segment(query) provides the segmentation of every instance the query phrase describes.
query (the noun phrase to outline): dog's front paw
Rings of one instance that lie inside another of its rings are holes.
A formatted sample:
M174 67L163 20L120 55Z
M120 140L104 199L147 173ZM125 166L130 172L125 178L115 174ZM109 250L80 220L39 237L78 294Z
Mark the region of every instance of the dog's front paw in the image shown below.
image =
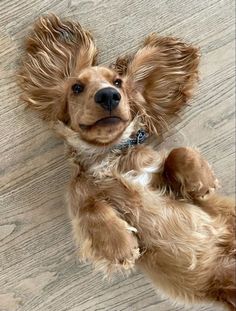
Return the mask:
M173 192L179 196L184 198L188 198L204 200L213 193L219 185L217 180L210 166L206 160L195 150L190 148L177 148L172 151L169 155L165 163L164 171L164 175L167 181Z
M108 226L99 228L99 230L91 230L90 233L83 238L81 234L74 237L80 237L79 244L79 253L81 259L90 262L95 266L96 270L102 270L106 276L108 276L117 272L127 272L133 269L135 265L135 261L139 258L140 254L138 242L137 238L135 234L138 231L133 227L129 226L125 221L119 219L116 224L110 225L108 231ZM77 224L75 228L78 228Z
M203 179L199 178L199 179L196 183L192 183L192 187L189 189L187 189L187 193L194 199L203 200L207 199L211 194L213 194L218 187L219 185L218 180L212 176L213 177L209 180L205 181L203 177ZM189 184L189 181L186 181L187 185Z
M126 270L134 268L135 262L139 257L140 256L140 252L137 239L133 233L138 231L136 229L132 227L128 227L127 230L130 231L130 235L128 239L129 241L129 247L127 248L122 249L120 253L119 251L117 254L117 258L115 259L115 263L121 266L121 268Z
M140 257L140 252L137 240L135 236L130 231L129 236L124 244L116 245L116 247L111 248L108 250L100 250L100 254L96 252L96 256L90 259L94 265L95 269L101 271L104 275L104 276L109 278L113 275L119 273L125 274L127 275L134 269L136 260ZM125 241L120 241L123 242Z

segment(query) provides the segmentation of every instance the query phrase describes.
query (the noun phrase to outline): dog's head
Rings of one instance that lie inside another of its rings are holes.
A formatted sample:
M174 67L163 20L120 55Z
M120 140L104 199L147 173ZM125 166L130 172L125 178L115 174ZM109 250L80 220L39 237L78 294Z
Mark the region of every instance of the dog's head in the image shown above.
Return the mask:
M82 28L79 24L61 20L53 15L37 20L32 32L26 41L26 54L23 61L20 73L20 82L24 91L22 98L33 108L41 112L41 116L47 120L54 121L60 120L68 127L79 135L82 140L94 145L109 145L116 142L134 118L139 118L140 123L144 124L150 133L160 132L168 120L182 108L191 95L197 78L197 72L199 57L197 49L176 39L159 37L154 34L150 35L138 51L132 55L121 57L109 68L97 66L96 61L97 51L91 34Z
M67 85L67 108L69 116L69 125L72 129L80 134L81 138L91 143L106 145L118 139L131 120L131 114L127 90L125 83L118 74L114 71L104 67L93 66L81 70L75 77L68 80Z

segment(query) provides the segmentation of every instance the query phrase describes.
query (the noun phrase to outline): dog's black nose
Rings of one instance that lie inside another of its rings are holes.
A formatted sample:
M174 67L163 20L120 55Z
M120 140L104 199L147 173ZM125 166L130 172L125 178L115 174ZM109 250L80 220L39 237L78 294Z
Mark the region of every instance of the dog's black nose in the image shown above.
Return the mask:
M120 93L114 88L110 87L105 87L107 88L100 89L95 95L95 102L102 106L105 110L111 111L115 109L119 104L121 97Z

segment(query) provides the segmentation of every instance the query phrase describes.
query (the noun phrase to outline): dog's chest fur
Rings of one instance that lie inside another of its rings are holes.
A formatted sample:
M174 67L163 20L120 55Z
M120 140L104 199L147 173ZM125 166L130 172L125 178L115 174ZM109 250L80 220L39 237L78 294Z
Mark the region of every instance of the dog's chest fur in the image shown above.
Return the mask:
M123 178L128 182L134 185L146 187L150 185L153 179L153 174L158 173L158 169L160 168L153 166L146 166L148 167L144 167L139 171L135 171L131 170L125 173L121 174L122 178Z
M89 169L89 171L98 183L100 182L104 182L105 179L117 179L127 184L128 182L130 185L137 186L146 187L150 186L153 180L153 176L161 171L162 167L162 160L161 162L162 157L160 156L153 157L152 161L148 161L151 163L139 163L138 167L135 167L133 163L135 160L132 156L132 160L126 159L125 165L122 165L123 161L122 155L119 156L111 155L104 159L99 163L94 163ZM142 155L138 154L138 149L137 151L136 157L142 157Z

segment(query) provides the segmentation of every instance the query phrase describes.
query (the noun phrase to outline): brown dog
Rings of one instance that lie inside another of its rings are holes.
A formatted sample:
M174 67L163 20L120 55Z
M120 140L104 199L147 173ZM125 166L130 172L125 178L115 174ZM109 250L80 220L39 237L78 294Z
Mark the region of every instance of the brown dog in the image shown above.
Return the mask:
M209 166L194 149L186 148L174 149L169 155L155 151L156 135L161 135L168 122L185 104L192 94L198 75L199 54L197 49L174 38L157 37L154 33L148 37L142 46L135 54L118 59L111 69L96 65L97 51L90 33L84 30L80 24L61 20L55 16L51 15L37 21L25 44L26 52L21 68L20 79L24 100L33 108L40 112L41 117L51 122L54 128L68 144L70 157L74 166L69 192L69 206L75 239L79 243L82 258L88 259L107 274L114 271L130 270L136 265L149 276L162 292L176 301L187 303L206 301L220 301L234 311L235 306L235 247L234 204L230 200L214 194L217 182Z

